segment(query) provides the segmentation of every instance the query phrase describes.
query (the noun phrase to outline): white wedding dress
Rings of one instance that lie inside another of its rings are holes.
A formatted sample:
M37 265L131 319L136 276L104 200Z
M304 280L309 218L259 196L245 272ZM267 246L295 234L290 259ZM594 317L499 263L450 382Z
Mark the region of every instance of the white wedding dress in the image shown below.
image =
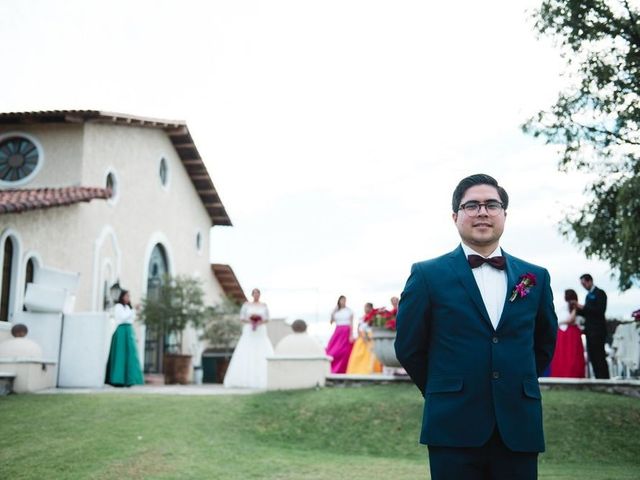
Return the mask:
M273 355L273 347L267 335L266 325L264 323L257 326L255 331L250 323L244 324L242 333L235 349L224 379L224 386L230 388L248 388L267 389L267 356ZM241 307L240 318L248 321L252 315L258 315L265 320L269 320L269 313L266 304L260 303L247 302Z

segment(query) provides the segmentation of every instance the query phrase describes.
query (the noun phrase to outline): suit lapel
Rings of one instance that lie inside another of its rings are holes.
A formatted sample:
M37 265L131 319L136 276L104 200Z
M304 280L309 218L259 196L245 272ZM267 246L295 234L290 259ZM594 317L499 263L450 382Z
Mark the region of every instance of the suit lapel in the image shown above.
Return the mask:
M471 269L469 265L465 254L461 246L449 254L450 263L454 272L459 280L462 284L484 319L493 328L490 319Z
M498 330L507 316L512 307L513 302L509 301L511 295L517 281L518 272L517 271L518 266L515 259L502 250L502 254L506 257L507 288L505 301L500 319L496 328Z

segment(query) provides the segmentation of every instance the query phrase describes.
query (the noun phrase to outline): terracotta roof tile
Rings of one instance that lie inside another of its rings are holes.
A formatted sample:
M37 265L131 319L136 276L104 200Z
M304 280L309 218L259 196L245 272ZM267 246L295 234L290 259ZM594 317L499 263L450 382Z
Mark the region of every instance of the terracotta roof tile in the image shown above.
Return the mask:
M0 190L0 214L13 213L19 213L30 210L42 209L69 205L81 202L86 202L96 199L106 199L110 198L112 194L110 189L105 188L74 186L72 187L50 188Z

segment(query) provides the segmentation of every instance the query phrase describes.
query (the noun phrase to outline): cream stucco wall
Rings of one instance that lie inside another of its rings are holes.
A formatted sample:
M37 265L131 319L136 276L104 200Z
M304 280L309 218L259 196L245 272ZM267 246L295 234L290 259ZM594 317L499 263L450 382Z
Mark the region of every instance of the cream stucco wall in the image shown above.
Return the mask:
M166 133L161 129L88 123L83 125L35 125L24 128L3 128L12 131L25 131L37 138L44 148L45 164L34 180L21 188L76 185L91 186L105 186L107 172L114 172L117 180L117 195L115 201L95 200L70 206L12 214L0 215L0 235L10 231L19 236L20 266L18 284L24 286L24 267L27 255L35 255L44 266L79 272L81 276L75 311L92 311L101 308L103 282L119 279L120 285L130 290L134 304L146 293L147 267L152 247L160 240L168 254L171 273L195 275L203 281L207 303L216 303L221 297L222 291L210 269L209 235L211 221ZM162 156L166 159L169 170L168 187L160 185L159 163ZM201 249L196 248L196 232L202 234ZM15 306L21 308L22 296L18 291Z
M26 134L35 138L42 148L43 154L41 159L42 165L37 174L27 183L20 184L19 188L59 187L73 185L79 185L82 177L83 159L82 145L83 126L70 124L34 124L32 125L18 125L14 126L6 125L0 126L0 136L11 133ZM103 186L101 184L86 186Z

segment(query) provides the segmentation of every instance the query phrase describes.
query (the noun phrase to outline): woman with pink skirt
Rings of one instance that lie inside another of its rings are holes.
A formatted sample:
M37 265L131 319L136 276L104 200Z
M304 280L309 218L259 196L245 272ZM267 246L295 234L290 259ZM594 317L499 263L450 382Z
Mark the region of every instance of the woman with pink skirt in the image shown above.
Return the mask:
M331 373L345 373L353 345L353 312L346 305L346 297L341 295L338 300L337 305L331 316L331 324L335 323L336 327L326 349L326 353L333 358L331 365Z

